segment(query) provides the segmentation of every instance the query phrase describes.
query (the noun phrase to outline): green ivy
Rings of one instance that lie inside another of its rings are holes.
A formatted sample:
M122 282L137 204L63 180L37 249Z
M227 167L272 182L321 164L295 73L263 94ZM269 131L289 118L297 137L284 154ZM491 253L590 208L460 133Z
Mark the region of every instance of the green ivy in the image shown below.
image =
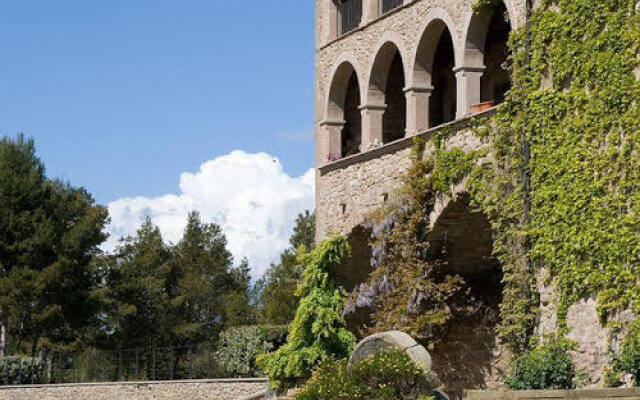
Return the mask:
M459 149L442 150L445 133L434 138L435 153L425 159L414 156L424 152L424 144L415 147L413 164L401 191L403 204L381 215L396 215L396 222L382 242L397 256L373 274L390 276L396 288L376 317L383 327L405 323L406 329L415 331L445 325L456 311L445 307L450 298L433 296L430 306L413 317L406 303L418 285L436 295L446 288L456 293L463 289L464 282L437 273L438 267L426 264L416 256L425 253L424 239L428 233L428 216L437 193L449 193L450 187L468 175L467 187L474 205L486 214L492 225L495 254L502 263L504 288L499 335L516 359L532 349L539 304L536 285L539 272L546 271L557 289L559 336L567 332L566 315L570 306L579 300L592 296L596 298L601 319L612 324L616 314L625 308L640 313L640 124L640 83L634 74L640 51L640 20L635 0L543 0L530 18L530 41L527 47L524 29L513 32L510 39L513 86L495 116L475 127L479 137L490 143L488 155L471 154L467 156ZM531 212L529 221L524 217L523 148L525 140L530 144ZM477 0L473 9L495 6L494 0Z
M639 259L640 253L640 159L637 146L640 141L640 85L633 72L637 65L640 39L639 20L634 0L545 0L531 17L530 65L526 64L524 31L512 35L510 47L517 50L513 59L513 87L494 121L496 127L490 135L496 160L494 164L477 172L472 187L484 209L489 211L500 235L505 232L530 234L532 247L529 255L535 268L543 267L549 270L559 293L558 322L562 331L566 330L566 314L570 306L578 300L592 295L598 299L600 315L603 321L624 308L640 311ZM511 342L530 333L530 312L535 310L535 303L523 304L530 297L533 271L517 255L523 253L522 241L511 242L503 236L498 241L504 264L506 285L501 334ZM521 200L522 142L523 132L531 146L531 226L523 226Z
M619 353L615 358L613 371L615 371L618 376L623 373L633 375L635 386L640 386L640 319L637 319L630 327L629 331L622 343Z
M312 252L300 255L300 262L306 267L296 294L301 298L294 320L290 327L286 344L275 352L257 357L258 364L268 376L275 387L281 388L295 385L298 381L309 378L312 369L321 363L330 360L347 358L355 346L355 338L345 327L345 321L342 315L346 296L344 290L336 285L332 279L335 269L349 250L345 237L339 236L327 240L319 245Z
M542 345L536 347L531 351L520 357L516 360L514 369L511 375L504 378L505 383L512 389L517 390L562 389L572 389L574 386L574 380L576 373L569 351L575 349L575 343L569 341L565 339L549 338L548 342Z

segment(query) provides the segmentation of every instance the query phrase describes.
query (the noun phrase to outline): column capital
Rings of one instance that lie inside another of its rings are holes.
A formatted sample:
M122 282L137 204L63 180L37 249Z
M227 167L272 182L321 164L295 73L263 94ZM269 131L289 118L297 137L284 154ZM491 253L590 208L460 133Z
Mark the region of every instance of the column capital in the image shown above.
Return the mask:
M324 120L319 122L319 126L322 127L341 127L345 125L347 121L337 119L335 120Z
M452 71L454 72L454 74L470 72L475 73L482 73L486 70L486 66L482 65L483 66L466 66L462 65L464 66L458 66L454 67Z
M434 87L432 86L413 86L409 87L405 87L402 91L406 94L413 93L425 93L430 94L434 91Z
M363 105L359 107L359 110L364 111L384 111L388 108L387 104L371 104L367 105Z

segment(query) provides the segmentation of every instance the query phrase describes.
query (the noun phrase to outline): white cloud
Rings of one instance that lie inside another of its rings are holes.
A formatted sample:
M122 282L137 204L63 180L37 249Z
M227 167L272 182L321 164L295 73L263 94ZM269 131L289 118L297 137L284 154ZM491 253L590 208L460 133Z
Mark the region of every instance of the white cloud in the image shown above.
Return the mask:
M155 224L159 226L166 241L175 243L181 238L188 212L198 210L205 222L215 222L221 226L228 240L228 246L237 262L245 256L249 259L255 278L261 276L271 262L276 260L279 253L286 248L297 214L314 206L314 170L310 170L302 176L292 177L285 172L279 160L265 153L249 154L242 151L236 151L203 163L196 173L183 173L180 178L179 194L169 194L155 198L138 197L121 199L111 202L108 206L112 221L107 229L111 236L109 240L102 248L106 251L113 251L121 237L134 234L146 217L150 216Z

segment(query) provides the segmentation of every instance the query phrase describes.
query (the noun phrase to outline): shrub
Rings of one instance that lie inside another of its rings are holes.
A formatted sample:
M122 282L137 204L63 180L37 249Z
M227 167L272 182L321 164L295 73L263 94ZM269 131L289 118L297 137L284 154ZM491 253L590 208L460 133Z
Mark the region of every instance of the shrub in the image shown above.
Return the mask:
M623 341L622 344L620 353L615 362L615 368L619 371L632 375L634 379L634 383L636 386L640 386L640 318L630 326L629 332Z
M296 395L296 400L302 400L369 399L373 400L384 399L417 399L429 389L426 376L412 361L404 352L398 349L391 349L364 360L348 368L346 361L331 361L325 363L313 373L312 377L302 391Z
M44 364L40 358L34 358L17 356L15 357L6 357L0 358L0 384L5 385L39 384L44 383Z
M287 326L245 326L226 329L221 335L220 340L220 344L217 354L218 361L226 376L231 377L254 377L259 376L261 372L256 363L256 358L258 355L274 351L280 347L286 342L287 330Z
M257 362L270 378L273 386L282 388L294 384L298 380L308 378L312 369L325 361L346 358L355 346L355 338L345 327L346 323L342 315L346 296L344 290L336 285L331 278L335 269L349 249L345 237L338 236L322 243L310 253L300 255L300 261L306 267L296 294L301 300L294 319L289 330L288 342L276 352L257 357Z
M575 368L571 357L568 351L575 348L575 344L568 340L554 338L543 345L536 347L532 351L517 359L515 365L512 375L504 378L505 383L512 389L517 390L548 389L570 389L574 387L573 381L576 375Z

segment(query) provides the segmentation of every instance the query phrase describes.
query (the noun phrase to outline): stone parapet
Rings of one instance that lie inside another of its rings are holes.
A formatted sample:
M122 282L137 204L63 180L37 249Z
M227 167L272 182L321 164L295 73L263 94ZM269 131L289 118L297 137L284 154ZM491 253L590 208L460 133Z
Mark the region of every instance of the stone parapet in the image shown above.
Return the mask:
M232 400L256 400L269 398L268 382L264 379L229 379L227 380L198 380L176 381L138 382L99 383L52 385L0 386L0 399L21 400L87 400L174 400L178 399L201 400L209 399Z
M595 389L573 390L550 390L528 391L494 391L470 390L465 392L463 398L465 400L530 400L577 399L583 400L592 399L605 400L603 399L635 400L640 399L640 388L631 388L629 389Z

